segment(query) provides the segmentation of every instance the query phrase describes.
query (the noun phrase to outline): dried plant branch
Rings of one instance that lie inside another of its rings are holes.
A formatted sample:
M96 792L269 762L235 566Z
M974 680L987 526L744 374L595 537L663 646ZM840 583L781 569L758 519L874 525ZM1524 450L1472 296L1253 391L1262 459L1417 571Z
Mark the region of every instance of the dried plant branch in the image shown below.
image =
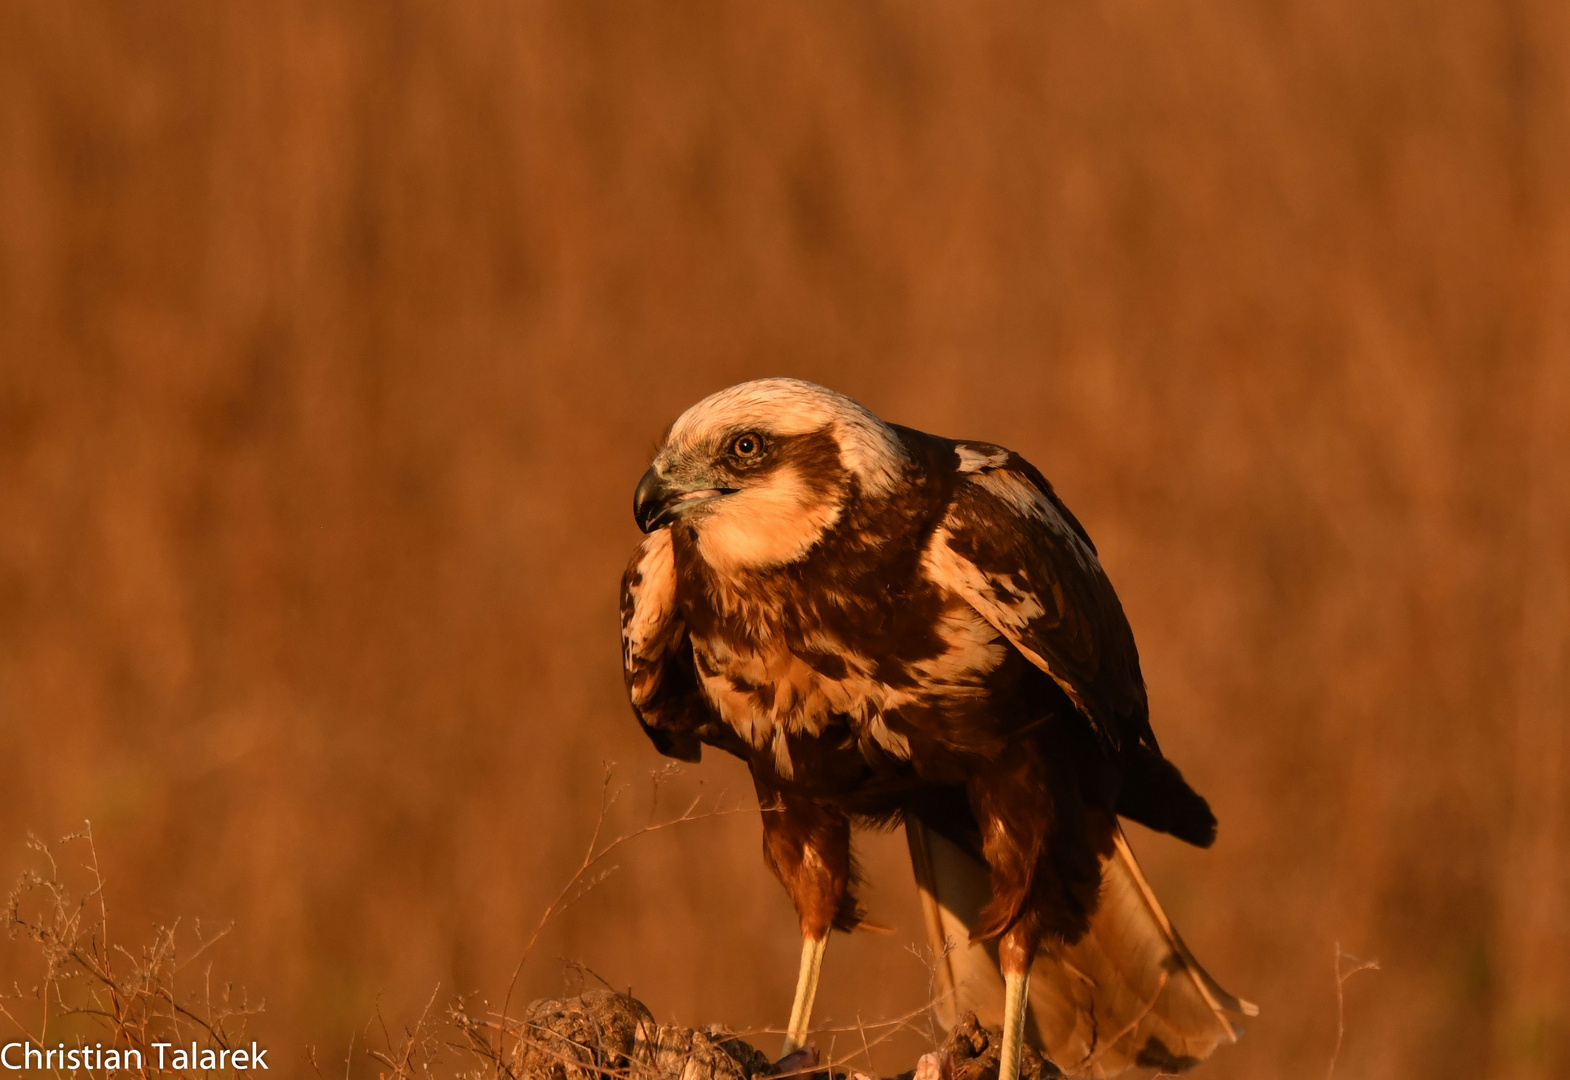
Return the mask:
M754 812L752 808L743 806L728 808L723 807L723 793L717 796L713 808L702 810L703 795L695 796L681 813L664 820L654 821L660 782L677 771L672 765L651 773L650 819L637 829L621 834L602 846L601 838L612 809L626 787L612 789L614 763L606 763L603 777L599 810L591 836L580 864L541 915L512 974L502 1005L502 1013L505 1017L521 974L546 927L559 915L608 877L617 868L611 867L591 877L590 873L615 851L635 839L679 825L710 819ZM499 1054L505 1049L498 1046Z
M924 1007L927 1014L927 1034L929 1044L936 1050L940 1042L937 1032L940 1025L937 1013L938 1005L954 993L938 994L938 968L958 946L953 937L945 937L942 949L938 951L914 944L908 945L907 950L925 966L927 971L927 1003Z
M1327 1071L1327 1080L1333 1080L1336 1065L1342 1046L1345 1032L1344 1011L1344 987L1348 979L1359 972L1379 969L1379 962L1375 960L1366 961L1343 951L1338 940L1335 944L1334 967L1336 978L1337 1028L1336 1040ZM1344 962L1351 962L1349 966Z
M549 923L616 870L609 857L639 837L695 821L755 812L699 796L659 818L660 785L670 769L653 774L645 823L611 836L610 818L624 792L606 771L597 819L579 865L540 915L499 1008L472 1015L461 997L438 1016L438 986L413 1023L395 1031L378 1006L369 1024L351 1041L343 1063L345 1080L372 1063L383 1080L671 1080L759 1080L776 1072L774 1063L747 1040L781 1033L772 1027L743 1032L658 1026L645 1007L581 964L564 963L606 985L566 999L533 1001L521 1018L508 1015L516 985ZM148 941L132 948L110 940L105 881L90 827L61 841L83 845L80 890L69 888L55 851L34 836L28 841L40 865L23 875L7 899L3 915L10 935L38 943L42 975L33 990L0 995L0 1020L37 1044L61 1029L86 1024L105 1031L112 1046L142 1051L142 1076L153 1075L154 1042L183 1044L193 1035L213 1048L231 1048L251 1016L263 1011L227 984L215 985L211 950L232 931L232 925L207 933L200 924L159 926ZM870 1070L875 1049L904 1032L914 1033L937 1046L936 965L945 953L930 957L911 951L928 966L928 1001L900 1017L817 1028L828 1050L811 1072L863 1076L852 1063ZM323 1075L314 1048L304 1048L312 1072ZM21 1019L36 1004L40 1011L30 1026ZM165 1067L156 1075L195 1076Z
M182 956L180 924L156 928L151 941L134 951L110 940L106 886L90 822L59 842L86 846L77 871L87 879L80 895L74 893L50 845L31 835L27 843L42 865L23 873L8 896L3 917L8 934L37 942L42 962L39 981L29 992L16 985L10 995L0 995L0 1017L28 1042L47 1047L54 1031L80 1023L106 1032L110 1050L136 1051L141 1061L140 1075L149 1075L154 1042L181 1043L193 1032L212 1050L232 1050L250 1017L262 1011L265 1004L252 1005L230 985L215 993L210 961L202 970L199 990L183 993L177 989L177 974L205 955L229 930L206 936L196 924L194 949ZM22 1020L15 1007L32 999L40 1010L36 1030ZM165 1067L164 1075L182 1075Z

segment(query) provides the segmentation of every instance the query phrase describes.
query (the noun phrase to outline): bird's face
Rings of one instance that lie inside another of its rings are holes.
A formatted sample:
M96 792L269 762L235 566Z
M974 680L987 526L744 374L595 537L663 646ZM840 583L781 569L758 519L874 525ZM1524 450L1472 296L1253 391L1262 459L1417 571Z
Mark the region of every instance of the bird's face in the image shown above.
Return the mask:
M636 490L633 512L644 532L675 524L691 530L703 559L721 572L766 568L800 560L841 515L850 490L875 491L891 486L902 467L905 454L893 432L851 400L813 384L787 379L771 379L742 384L707 398L684 413L675 423Z

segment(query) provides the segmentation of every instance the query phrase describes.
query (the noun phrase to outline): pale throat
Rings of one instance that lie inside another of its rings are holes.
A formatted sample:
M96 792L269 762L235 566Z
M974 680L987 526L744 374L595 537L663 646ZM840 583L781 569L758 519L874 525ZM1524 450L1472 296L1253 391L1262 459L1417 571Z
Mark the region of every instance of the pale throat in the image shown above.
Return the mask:
M844 491L836 487L827 491L816 490L807 484L793 467L777 472L768 483L724 497L696 526L697 549L704 562L721 574L763 570L792 563L805 557L824 534L839 520L843 507Z

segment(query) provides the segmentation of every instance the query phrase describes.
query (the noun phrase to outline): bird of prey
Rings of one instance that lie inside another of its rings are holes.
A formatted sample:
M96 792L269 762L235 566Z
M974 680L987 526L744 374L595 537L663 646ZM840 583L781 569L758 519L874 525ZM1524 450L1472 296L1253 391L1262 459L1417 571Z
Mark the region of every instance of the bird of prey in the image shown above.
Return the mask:
M810 382L776 377L739 384L702 400L677 418L635 491L634 516L645 537L623 577L621 612L625 680L635 714L659 752L694 762L706 743L745 761L761 803L765 860L795 902L804 947L784 1052L804 1043L828 934L860 923L850 828L904 824L937 968L940 1014L948 1024L965 1008L1002 1027L1001 1080L1016 1080L1024 1038L1070 1075L1110 1076L1132 1065L1185 1069L1240 1033L1228 1014L1256 1011L1224 991L1195 963L1141 875L1117 821L1120 815L1203 847L1213 842L1216 822L1207 804L1162 755L1152 729L1133 634L1089 536L1036 468L1002 446L943 438L883 422L853 400Z

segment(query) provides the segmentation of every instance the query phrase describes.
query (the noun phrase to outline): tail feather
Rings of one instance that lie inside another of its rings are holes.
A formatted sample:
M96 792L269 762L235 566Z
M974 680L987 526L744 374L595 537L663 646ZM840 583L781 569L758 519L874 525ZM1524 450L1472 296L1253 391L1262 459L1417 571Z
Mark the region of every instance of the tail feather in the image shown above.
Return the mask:
M1228 1014L1257 1015L1257 1007L1224 991L1197 963L1161 909L1119 829L1113 853L1104 860L1101 900L1087 935L1076 944L1041 953L1031 970L1028 1038L1069 1076L1112 1077L1133 1066L1156 1067L1171 1073L1194 1066L1221 1044L1235 1042L1242 1033ZM950 1029L964 1012L973 1010L984 1025L998 1027L1002 1022L1004 982L998 968L995 943L969 944L970 929L990 895L988 869L952 842L909 819L907 834L929 938L935 955L936 1005L940 1021Z
M1206 800L1190 786L1176 767L1152 748L1136 744L1130 748L1124 760L1124 781L1117 805L1118 814L1201 847L1209 847L1215 841L1217 822Z

